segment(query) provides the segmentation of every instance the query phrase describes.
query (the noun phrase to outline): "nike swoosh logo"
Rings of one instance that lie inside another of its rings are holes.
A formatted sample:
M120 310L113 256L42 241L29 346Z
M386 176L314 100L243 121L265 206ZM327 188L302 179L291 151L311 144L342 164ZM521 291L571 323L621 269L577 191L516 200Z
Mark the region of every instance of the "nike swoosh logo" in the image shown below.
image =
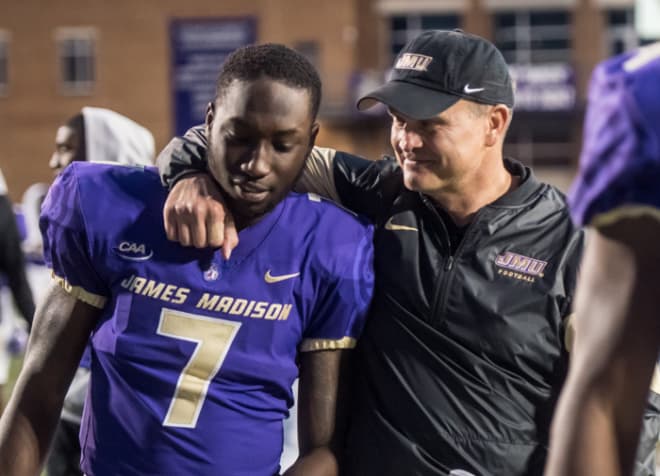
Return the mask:
M283 275L275 276L271 275L271 273L269 269L265 274L264 276L264 280L268 283L275 283L283 281L294 278L300 275L300 273L295 273Z
M486 89L484 88L470 88L468 83L464 87L464 91L466 94L470 94L483 91Z
M416 228L403 225L399 225L392 223L393 216L392 218L391 216L385 224L384 227L386 230L397 231L416 231L414 232L420 231Z
M151 252L147 255L141 256L132 256L119 253L117 253L119 257L120 257L127 260L134 261L145 261L150 259L153 255L153 251L149 251Z

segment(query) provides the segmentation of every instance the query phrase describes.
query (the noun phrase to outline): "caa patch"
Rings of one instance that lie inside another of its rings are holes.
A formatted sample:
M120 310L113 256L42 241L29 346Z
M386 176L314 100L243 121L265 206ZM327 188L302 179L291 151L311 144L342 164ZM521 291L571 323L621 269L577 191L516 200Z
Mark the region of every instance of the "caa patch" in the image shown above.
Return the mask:
M121 258L132 261L145 261L150 259L153 255L153 251L147 248L146 244L128 241L123 241L112 250L119 255Z

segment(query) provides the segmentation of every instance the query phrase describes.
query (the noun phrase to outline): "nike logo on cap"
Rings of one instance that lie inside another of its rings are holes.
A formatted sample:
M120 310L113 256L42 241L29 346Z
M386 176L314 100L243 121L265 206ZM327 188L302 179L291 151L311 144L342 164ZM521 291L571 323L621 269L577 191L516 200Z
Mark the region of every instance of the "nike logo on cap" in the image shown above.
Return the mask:
M300 272L295 273L276 276L272 275L270 270L267 270L267 271L264 276L264 280L268 283L275 283L294 278L300 275Z
M397 231L420 231L416 228L412 227L403 225L399 225L392 223L392 221L393 217L390 217L385 224L384 227L386 230Z
M484 91L486 89L484 88L471 88L470 89L469 84L466 84L463 89L464 93L468 94L472 94L478 92Z

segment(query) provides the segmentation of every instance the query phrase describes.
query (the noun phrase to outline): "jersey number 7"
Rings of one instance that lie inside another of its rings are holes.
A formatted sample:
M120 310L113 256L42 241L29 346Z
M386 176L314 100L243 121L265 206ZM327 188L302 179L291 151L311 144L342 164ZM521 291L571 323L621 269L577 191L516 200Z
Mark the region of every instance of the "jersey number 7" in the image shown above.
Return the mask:
M191 428L195 427L205 399L210 382L218 372L242 323L232 321L187 313L164 308L161 312L157 333L161 335L196 343L195 350L179 376L175 391L163 423L164 426Z

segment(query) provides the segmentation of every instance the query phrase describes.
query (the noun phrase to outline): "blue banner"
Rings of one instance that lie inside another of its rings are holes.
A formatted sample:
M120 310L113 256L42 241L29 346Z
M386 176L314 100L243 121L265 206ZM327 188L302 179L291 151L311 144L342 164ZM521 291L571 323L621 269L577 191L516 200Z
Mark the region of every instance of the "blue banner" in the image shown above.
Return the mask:
M174 19L170 25L171 59L171 84L173 96L174 130L175 135L181 135L190 127L204 122L206 107L215 95L215 85L220 68L225 59L231 52L239 47L256 42L256 20L250 16L245 18L189 19Z
M540 64L510 64L509 69L515 85L515 110L526 111L572 111L576 106L576 86L575 75L572 65L565 63L544 63Z

